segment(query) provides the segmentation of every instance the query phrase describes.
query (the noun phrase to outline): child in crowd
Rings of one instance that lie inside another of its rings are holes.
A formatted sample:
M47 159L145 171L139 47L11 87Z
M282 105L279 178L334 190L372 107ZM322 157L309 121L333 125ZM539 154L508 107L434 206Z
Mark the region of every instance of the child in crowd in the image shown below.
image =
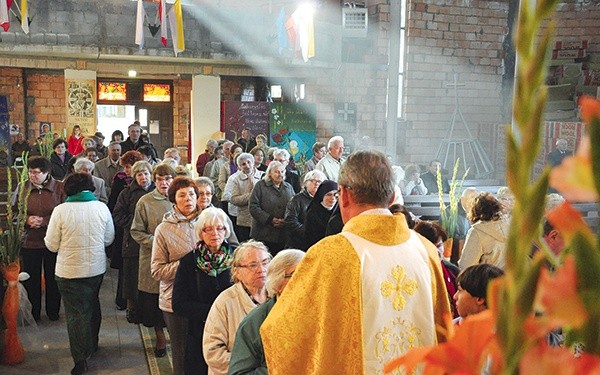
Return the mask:
M479 264L468 267L459 274L456 280L458 285L458 290L453 296L459 316L453 321L457 324L460 324L462 319L468 316L476 314L487 309L487 288L490 280L503 276L504 272L498 267L488 264Z

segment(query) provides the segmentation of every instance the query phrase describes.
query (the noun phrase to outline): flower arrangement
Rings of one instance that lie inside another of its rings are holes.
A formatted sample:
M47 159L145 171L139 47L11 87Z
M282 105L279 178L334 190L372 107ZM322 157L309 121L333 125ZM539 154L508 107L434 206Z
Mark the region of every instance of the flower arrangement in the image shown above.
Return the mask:
M19 339L17 331L17 317L19 305L18 276L20 272L19 258L25 232L25 224L27 217L27 203L31 189L26 189L26 183L28 178L27 153L23 153L23 168L20 170L14 166L17 175L18 187L16 201L17 207L15 212L11 200L7 202L7 226L5 230L0 229L0 264L2 273L8 284L2 305L2 315L6 322L7 328L4 334L4 346L2 354L2 363L9 365L14 365L20 363L24 360L24 350ZM12 179L11 168L7 168L8 186L9 197L12 192Z
M592 232L580 215L567 201L546 214L546 218L563 236L566 246L558 259L544 247L530 258L532 243L539 239L544 211L546 193L549 183L568 199L598 201L600 194L600 143L593 144L589 139L600 139L600 100L583 97L579 102L582 116L588 131L576 154L552 171L548 168L535 180L531 180L533 166L541 145L541 120L547 93L544 81L547 64L546 58L554 26L552 21L542 31L541 24L554 12L557 0L540 0L534 5L527 1L521 2L515 43L520 62L518 69L513 108L516 129L507 131L507 183L516 197L506 251L505 276L492 282L488 290L488 310L464 319L460 326L454 326L448 317L446 330L448 341L435 346L415 349L388 363L383 372L388 373L403 365L408 373L423 362L423 374L479 374L483 371L493 374L581 374L600 373L600 283L596 280L600 267L600 236ZM559 327L565 332L565 347L550 347L547 342L547 333ZM543 266L548 262L553 265L554 272ZM584 349L575 353L575 347Z
M437 177L437 181L440 209L440 223L447 232L449 238L454 238L457 228L458 206L460 200L460 196L462 192L462 187L465 179L469 173L469 169L467 169L460 180L457 180L457 175L460 159L458 158L455 163L452 178L449 182L450 189L449 192L449 207L445 202L442 184L442 176L440 168L438 166Z

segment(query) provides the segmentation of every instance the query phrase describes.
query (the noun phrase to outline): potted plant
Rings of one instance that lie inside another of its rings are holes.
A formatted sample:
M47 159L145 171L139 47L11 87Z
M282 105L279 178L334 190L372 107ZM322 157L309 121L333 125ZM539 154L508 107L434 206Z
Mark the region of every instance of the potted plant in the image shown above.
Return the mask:
M27 217L27 203L30 190L25 188L28 177L27 160L27 153L23 153L23 167L20 171L17 167L7 168L8 186L7 218L6 228L0 228L0 265L3 276L8 284L2 305L2 314L7 327L4 333L4 347L2 351L2 363L9 365L14 365L20 363L24 360L24 351L17 332L17 316L19 309L19 299L18 278L20 271L20 264L19 259L25 231L25 224ZM19 182L16 194L16 208L13 207L13 201L10 197L12 193L12 168L16 171L17 181Z
M458 223L458 215L460 198L464 181L470 171L467 169L460 180L457 179L457 176L460 158L458 158L455 163L453 171L452 178L449 182L450 189L448 194L449 198L449 204L446 204L446 202L442 186L442 176L440 168L438 166L437 177L437 181L440 209L440 224L446 231L448 235L448 239L444 244L444 257L450 258L453 253L458 253L458 241L453 241L456 235Z

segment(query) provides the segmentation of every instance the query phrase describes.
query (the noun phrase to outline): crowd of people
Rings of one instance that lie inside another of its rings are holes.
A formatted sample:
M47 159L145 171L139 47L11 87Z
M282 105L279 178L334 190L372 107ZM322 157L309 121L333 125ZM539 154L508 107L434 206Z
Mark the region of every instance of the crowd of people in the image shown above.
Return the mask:
M432 161L423 176L416 165L406 166L401 177L385 155L375 151L357 151L346 157L343 137L333 136L327 144L318 142L312 147L312 158L297 166L287 150L266 147L266 136L252 137L246 128L238 142L210 140L196 162L197 179L181 165L177 148L167 149L161 162L151 144L144 140L139 123L130 124L127 138L115 131L108 146L82 135L77 126L68 140L56 139L51 159L33 155L28 162L29 204L25 240L22 253L23 270L32 276L25 283L35 320L41 319L41 270L45 276L45 306L47 318L58 321L62 299L74 365L71 374L83 374L98 345L101 317L98 295L107 266L118 269L117 308L126 311L126 321L154 328L154 356L163 357L167 352L165 329L169 332L173 374L318 373L378 373L386 361L413 347L444 341L443 315L449 311L458 321L485 309L486 285L490 279L501 276L512 201L509 190L495 195L466 188L460 203L465 244L458 264L452 264L444 255L445 230L439 223L417 219L399 203L402 195L436 193L440 161ZM552 246L560 247L560 233L550 227L545 235ZM380 350L380 340L394 340L395 352Z

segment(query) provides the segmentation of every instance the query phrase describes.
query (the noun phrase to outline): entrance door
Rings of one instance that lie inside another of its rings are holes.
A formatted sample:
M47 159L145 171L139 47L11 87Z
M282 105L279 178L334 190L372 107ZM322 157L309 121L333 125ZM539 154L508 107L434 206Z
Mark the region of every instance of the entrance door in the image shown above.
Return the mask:
M173 147L173 125L172 106L169 104L143 104L136 106L137 117L141 124L143 132L147 132L150 136L150 140L158 152L158 156L161 160L166 149Z

